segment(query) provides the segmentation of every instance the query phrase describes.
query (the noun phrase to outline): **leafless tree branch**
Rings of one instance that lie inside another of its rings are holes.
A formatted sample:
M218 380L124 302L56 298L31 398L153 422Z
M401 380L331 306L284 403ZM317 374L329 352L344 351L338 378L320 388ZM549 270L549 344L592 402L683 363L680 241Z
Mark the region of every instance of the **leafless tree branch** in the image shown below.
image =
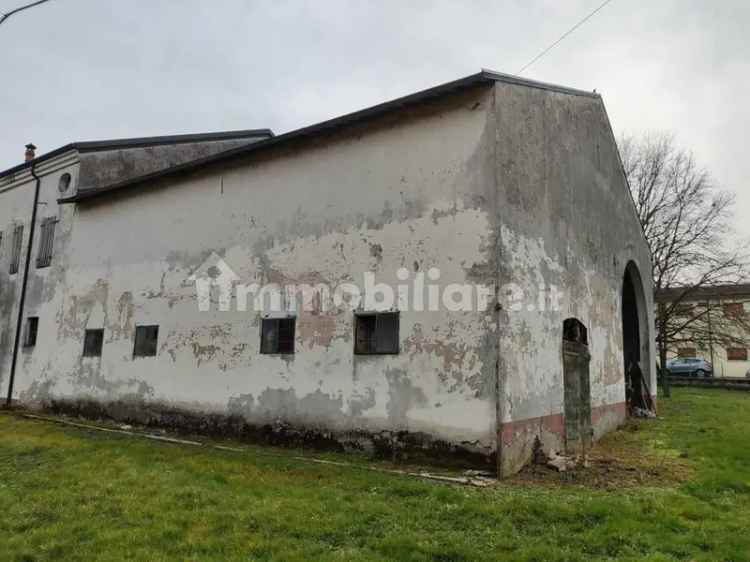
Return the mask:
M19 7L14 9L9 12L0 15L0 25L3 23L13 15L25 10L26 10L44 3L48 2L50 0L38 0L36 1Z
M652 253L653 282L657 294L669 290L670 300L657 305L657 341L661 365L665 362L668 351L674 351L676 346L689 341L699 346L710 338L713 343L745 344L750 330L747 319L728 316L709 301L705 307L695 309L685 315L685 304L695 300L696 292L703 287L721 284L733 284L747 279L748 257L742 245L733 243L732 210L735 200L734 195L716 188L709 172L698 164L692 153L678 146L673 135L661 131L637 137L621 137L619 142L623 165L636 206L636 210Z

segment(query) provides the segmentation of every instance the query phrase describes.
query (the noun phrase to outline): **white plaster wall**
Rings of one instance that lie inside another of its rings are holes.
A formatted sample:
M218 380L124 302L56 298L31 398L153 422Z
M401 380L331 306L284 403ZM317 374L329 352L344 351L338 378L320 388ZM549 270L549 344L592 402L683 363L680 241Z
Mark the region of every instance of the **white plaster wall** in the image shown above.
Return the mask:
M42 315L56 318L51 333L40 331L41 343L25 363L16 384L17 395L28 402L62 398L94 398L101 401L139 399L202 412L235 412L257 422L283 421L328 429L409 429L489 453L495 449L494 355L489 356L485 338L492 320L486 312L401 312L399 356L354 356L352 314L314 315L299 312L295 356L283 357L260 355L259 313L199 312L190 275L213 252L219 253L245 282L360 282L363 271L374 271L380 281L394 282L396 270L405 266L412 276L439 267L442 283L475 281L472 269L487 262L491 215L481 206L482 194L492 189L485 179L483 134L488 121L487 89L453 99L420 115L409 114L304 147L206 171L167 185L151 185L133 193L63 211L77 214L64 257L65 276ZM159 324L159 352L156 358L132 359L134 329L137 324ZM101 359L80 358L85 328L105 328L104 352Z
M35 183L30 171L26 169L16 175L15 181L8 178L0 185L0 228L3 232L3 241L0 250L0 298L2 313L0 321L0 386L3 398L7 394L20 295L29 238ZM68 172L71 176L69 192L74 190L77 183L78 163L75 153L69 152L35 166L35 172L41 179L39 202L30 263L23 328L28 316L39 316L39 340L53 349L57 334L56 314L61 304L59 299L55 299L55 286L61 283L63 271L58 260L51 267L36 269L36 261L40 236L40 224L47 217L57 217L59 221L56 228L55 250L60 256L65 254L66 235L71 225L70 221L57 204L57 200L61 195L58 188L60 176ZM13 229L13 224L24 223L24 236L18 273L14 275L9 275ZM22 364L33 370L35 362L34 349L19 349L17 375L23 369Z

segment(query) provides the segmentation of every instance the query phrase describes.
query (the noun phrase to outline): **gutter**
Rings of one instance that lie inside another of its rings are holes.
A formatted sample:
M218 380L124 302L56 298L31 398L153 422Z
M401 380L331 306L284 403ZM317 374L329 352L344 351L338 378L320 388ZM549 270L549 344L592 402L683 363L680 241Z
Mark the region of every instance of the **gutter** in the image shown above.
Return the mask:
M6 407L10 408L12 404L12 399L18 355L21 340L21 333L23 326L24 311L27 290L30 266L32 252L41 184L41 179L36 173L36 162L30 166L30 172L35 181L35 187L28 242L21 290L14 343L9 382L6 403Z

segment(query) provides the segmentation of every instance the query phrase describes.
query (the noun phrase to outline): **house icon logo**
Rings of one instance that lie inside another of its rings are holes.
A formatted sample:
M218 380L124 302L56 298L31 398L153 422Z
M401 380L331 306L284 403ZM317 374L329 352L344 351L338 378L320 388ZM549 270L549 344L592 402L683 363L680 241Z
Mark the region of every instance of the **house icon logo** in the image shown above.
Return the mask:
M230 310L234 284L241 279L231 268L216 252L212 252L210 256L200 265L186 281L195 284L199 310L203 312L211 311L212 295L217 295L219 311L225 312Z

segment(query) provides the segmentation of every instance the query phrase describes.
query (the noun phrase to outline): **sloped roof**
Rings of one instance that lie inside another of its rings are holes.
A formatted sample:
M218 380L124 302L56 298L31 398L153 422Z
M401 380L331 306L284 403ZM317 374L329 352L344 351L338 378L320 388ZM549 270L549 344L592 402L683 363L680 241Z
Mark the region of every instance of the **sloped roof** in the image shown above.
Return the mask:
M248 138L273 137L273 132L269 129L252 129L244 130L189 134L113 139L94 141L79 141L70 143L25 162L0 172L0 178L19 172L34 165L50 159L71 150L75 150L82 153L127 148L134 148L213 141Z
M353 124L375 118L405 107L417 104L481 84L489 84L500 82L570 95L600 98L597 93L541 82L484 69L478 73L351 113L292 131L248 145L227 150L216 154L110 185L93 189L81 190L75 195L67 198L60 199L59 203L74 203L100 197L110 193L158 179L192 172L204 166L223 161L227 161L306 137L311 137Z

